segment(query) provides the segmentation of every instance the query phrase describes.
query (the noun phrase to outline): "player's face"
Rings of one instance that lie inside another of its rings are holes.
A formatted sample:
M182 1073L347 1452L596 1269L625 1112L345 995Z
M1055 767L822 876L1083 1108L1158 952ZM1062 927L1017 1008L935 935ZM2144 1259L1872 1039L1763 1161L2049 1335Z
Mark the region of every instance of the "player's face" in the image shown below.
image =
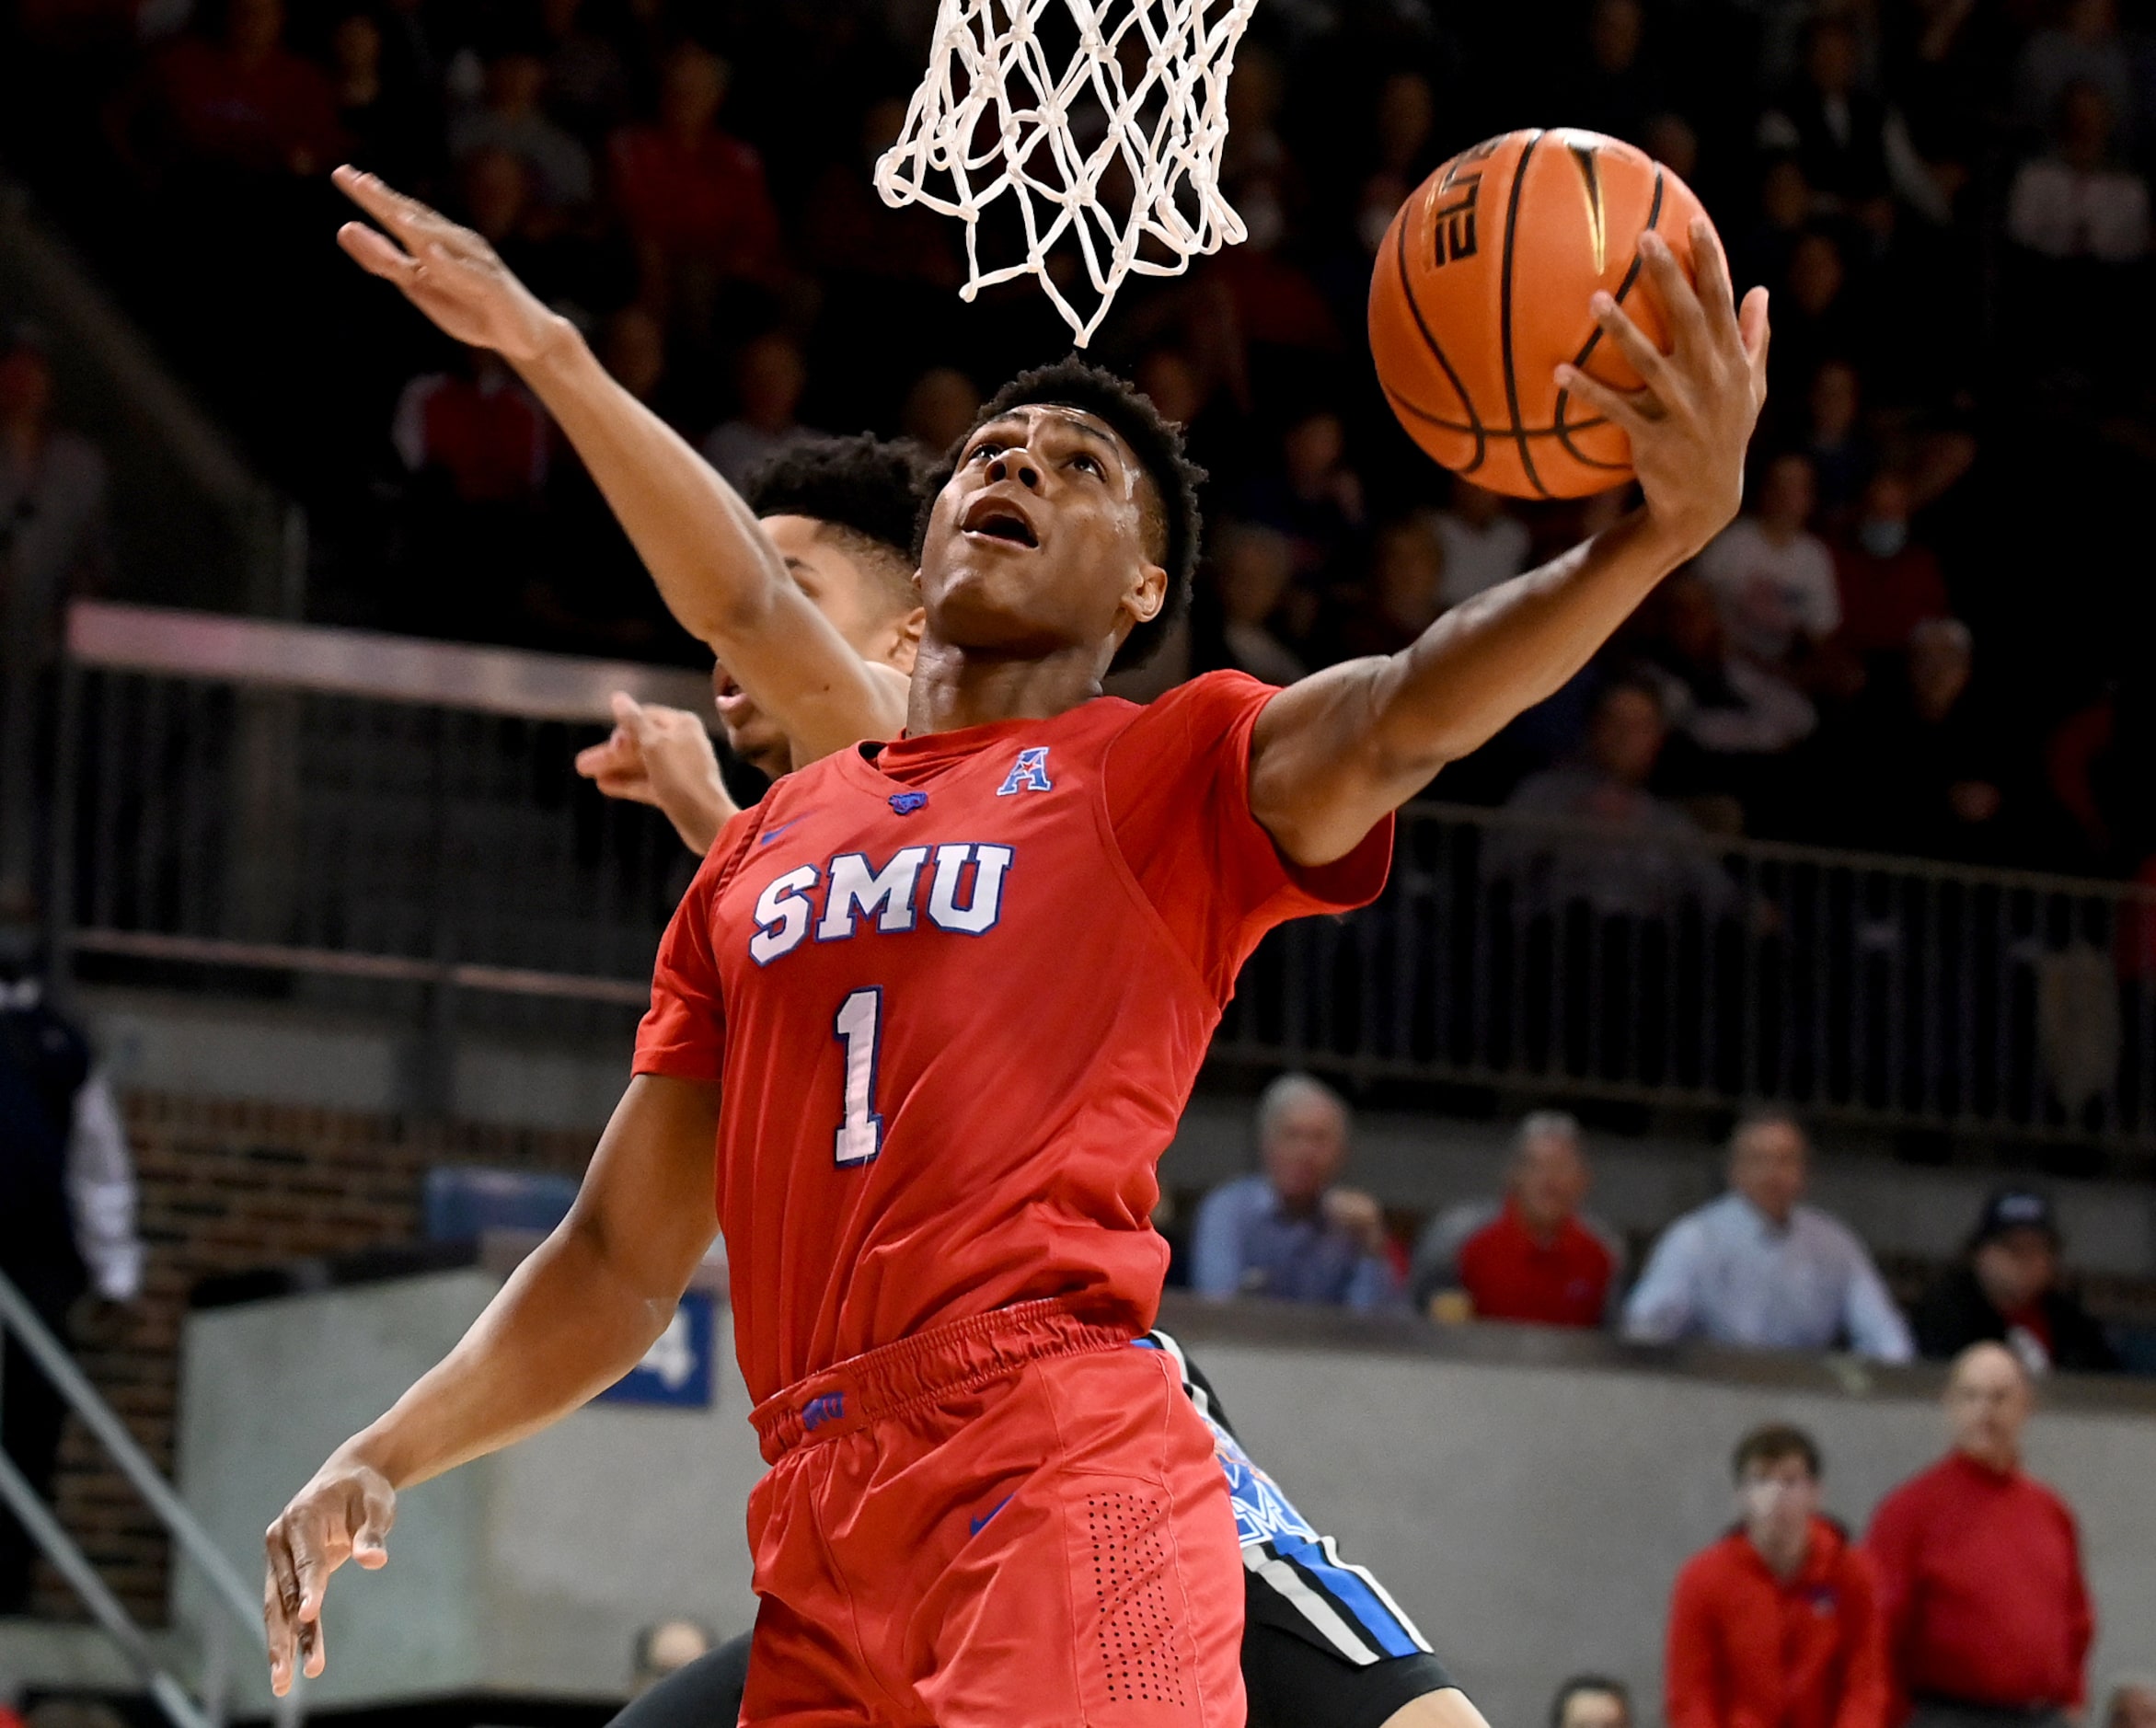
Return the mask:
M1098 653L1101 672L1131 628L1156 616L1166 595L1166 572L1147 555L1146 516L1152 485L1126 444L1098 417L1062 406L1027 406L978 429L964 445L957 470L936 501L926 539L920 577L931 640L959 648L1040 659L1075 649Z
M820 520L795 514L761 518L761 524L800 589L860 657L910 672L915 639L905 611L890 604L888 587L844 549L837 536L825 533ZM731 751L769 775L783 774L792 766L790 742L776 720L757 708L721 663L714 663L714 697Z

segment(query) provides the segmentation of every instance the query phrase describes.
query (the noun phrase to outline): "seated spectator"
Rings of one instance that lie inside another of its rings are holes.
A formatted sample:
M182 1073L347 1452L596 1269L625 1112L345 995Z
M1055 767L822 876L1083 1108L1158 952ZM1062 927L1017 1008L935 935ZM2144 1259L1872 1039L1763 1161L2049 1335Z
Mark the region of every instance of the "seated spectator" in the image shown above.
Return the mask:
M1828 13L1815 18L1807 31L1801 80L1761 116L1758 135L1762 149L1793 153L1808 182L1831 213L1873 215L1868 207L1884 201L1888 191L1885 108L1877 97L1859 86L1860 49L1853 22L1845 14Z
M609 146L616 201L639 258L646 296L658 309L683 296L705 303L720 281L774 282L780 272L779 229L760 156L751 146L720 130L715 121L730 86L731 69L724 60L690 41L676 46L664 62L657 122L617 132Z
M1341 658L1394 653L1411 645L1442 612L1443 547L1424 516L1401 517L1382 526L1375 536L1368 593L1345 609L1337 634Z
M1230 524L1220 537L1213 563L1222 608L1222 636L1228 664L1267 683L1285 686L1307 675L1309 667L1274 634L1269 622L1278 611L1294 575L1294 551L1286 538L1276 530L1251 524Z
M1592 1180L1576 1120L1563 1112L1541 1111L1527 1116L1516 1130L1505 1199L1455 1207L1434 1220L1416 1247L1410 1275L1411 1301L1435 1320L1498 1319L1580 1328L1603 1325L1613 1306L1622 1250L1609 1230L1581 1213Z
M1530 531L1511 511L1505 499L1457 475L1452 478L1450 505L1436 515L1435 524L1443 550L1443 601L1448 608L1524 572L1530 554Z
M2114 1688L2104 1718L2104 1728L2156 1728L2156 1677L2130 1676L2120 1680Z
M430 374L412 379L401 392L395 412L391 440L407 471L415 476L433 474L444 478L457 499L468 503L510 503L536 499L547 481L552 454L550 423L542 409L492 350L470 349L463 372Z
M1543 916L1582 903L1600 916L1668 920L1690 904L1712 919L1730 908L1735 894L1697 825L1682 811L1646 789L1667 737L1658 696L1650 685L1630 679L1609 685L1596 701L1582 760L1528 777L1506 801L1505 809L1521 814L1585 824L1602 830L1602 834L1547 835L1529 828L1501 830L1491 836L1484 865L1492 878L1512 878L1526 916Z
M2060 101L2057 144L2051 153L2024 164L2014 176L2008 200L2007 232L2020 245L2049 260L2090 259L2105 264L2128 264L2148 255L2150 236L2149 188L2144 178L2113 158L2114 110L2097 85L2084 81L2070 84Z
M1954 1446L1947 1457L1893 1491L1878 1504L1864 1543L1878 1572L1890 1659L1898 1693L1913 1707L1908 1728L1964 1728L2012 1719L2034 1728L2067 1728L2086 1708L2086 1668L2095 1626L2073 1514L2057 1493L2023 1472L2022 1438L2035 1404L2032 1383L2017 1357L2002 1344L1980 1342L1955 1358L1944 1399Z
M1648 20L1639 0L1597 0L1589 16L1584 64L1562 80L1560 108L1568 117L1568 123L1603 132L1636 144L1644 144L1649 120L1664 110L1668 94L1654 57L1642 52Z
M1975 1342L1989 1341L2005 1343L2034 1376L2053 1370L2103 1372L2116 1370L2119 1362L2102 1327L2061 1284L2060 1238L2051 1203L2037 1192L2011 1188L1999 1191L1989 1199L1961 1262L1942 1274L1917 1306L1913 1319L1920 1351L1927 1359L1951 1359Z
M337 123L337 93L321 69L284 46L285 14L282 0L227 0L222 31L215 41L190 33L165 47L153 66L148 98L154 120L180 155L196 162L255 176L313 175L340 157L348 143ZM132 156L132 138L123 116L121 148Z
M348 141L346 159L398 185L414 180L432 167L439 141L429 137L430 107L384 75L384 40L380 23L367 11L353 11L338 20L330 34L338 123Z
M1835 562L1841 616L1838 643L1862 661L1904 651L1920 622L1948 617L1951 611L1945 582L1935 553L1910 538L1911 490L1906 476L1890 469L1874 476L1866 487L1852 532L1835 544Z
M1856 368L1845 359L1828 359L1816 369L1808 394L1804 451L1811 459L1816 478L1817 512L1823 521L1839 527L1856 508L1874 466L1875 454L1862 427L1862 388Z
M717 1636L700 1622L686 1619L673 1619L645 1628L637 1635L632 1664L632 1695L640 1696L663 1680L709 1655L718 1646Z
M1332 1089L1307 1075L1289 1073L1273 1081L1258 1100L1256 1122L1262 1171L1217 1187L1200 1205L1192 1234L1193 1287L1214 1300L1251 1295L1368 1310L1390 1304L1397 1292L1381 1214L1369 1195L1334 1185L1349 1157L1351 1123L1346 1104Z
M941 459L974 426L983 397L973 379L953 366L935 366L920 374L907 390L901 411L901 431L931 458Z
M1740 1442L1733 1457L1738 1527L1686 1562L1676 1582L1666 1633L1666 1722L1669 1728L1747 1728L1769 1722L1786 1728L1887 1728L1892 1701L1882 1619L1872 1564L1841 1527L1820 1514L1820 1457L1815 1442L1801 1429L1777 1423L1755 1429Z
M1633 1720L1629 1688L1621 1681L1601 1675L1584 1674L1570 1677L1561 1685L1553 1699L1550 1715L1551 1728L1632 1728Z
M1786 453L1770 460L1759 483L1756 508L1725 529L1700 556L1697 566L1720 605L1731 640L1737 649L1770 668L1783 669L1801 664L1810 649L1832 636L1841 621L1832 556L1825 544L1806 529L1816 503L1811 461L1800 453Z
M598 139L623 117L628 99L628 75L618 51L606 37L592 28L585 17L585 0L540 0L539 20L546 45L546 82L549 104L581 137Z
M459 164L479 150L504 150L523 162L530 174L532 190L541 206L552 211L571 211L590 202L594 188L591 156L575 137L549 118L540 102L547 77L545 61L534 51L519 46L496 54L487 64L483 101L453 118L448 134L451 157Z
M1747 810L1772 789L1773 778L1764 773L1763 759L1780 756L1813 734L1818 719L1812 702L1788 679L1732 651L1720 607L1696 569L1678 572L1654 596L1654 616L1659 627L1642 671L1658 687L1673 737L1671 754L1659 778L1674 796L1734 798Z
M1277 529L1288 538L1294 549L1296 589L1292 635L1306 641L1318 622L1318 611L1338 590L1354 584L1366 517L1363 481L1347 461L1344 424L1337 411L1318 408L1294 420L1281 438L1279 467L1251 488L1248 513L1252 519Z
M1804 1132L1793 1116L1776 1110L1747 1114L1732 1135L1728 1193L1680 1218L1661 1237L1624 1308L1623 1335L1637 1342L1664 1343L1692 1337L1745 1348L1816 1351L1847 1347L1862 1355L1897 1363L1911 1359L1914 1343L1864 1246L1840 1221L1800 1203L1806 1184L1809 1146Z
M784 334L771 332L753 340L742 351L735 366L736 413L709 432L701 448L706 458L737 490L754 469L803 439L817 435L796 420L797 410L807 384L806 366L799 347Z
M2077 83L2087 85L2103 98L2111 114L2130 121L2136 109L2137 81L2133 52L2120 31L2116 0L2070 0L2062 17L2028 36L2015 70L2015 100L2021 121L2031 128L2043 127L2055 117L2069 89Z
M1427 77L1418 72L1401 69L1386 77L1375 103L1376 160L1361 189L1356 205L1355 232L1366 254L1375 256L1394 215L1432 167L1428 147L1436 118L1436 99Z

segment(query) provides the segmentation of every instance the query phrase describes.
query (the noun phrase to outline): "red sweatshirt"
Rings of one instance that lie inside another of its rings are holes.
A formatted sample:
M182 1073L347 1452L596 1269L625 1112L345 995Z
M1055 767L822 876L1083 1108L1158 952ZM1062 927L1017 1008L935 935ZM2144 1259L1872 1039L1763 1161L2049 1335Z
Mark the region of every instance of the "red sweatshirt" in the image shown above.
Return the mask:
M1889 1494L1876 1511L1865 1545L1877 1569L1894 1675L1901 1690L2011 1709L2081 1706L2085 1699L2085 1662L2094 1636L2094 1619L2081 1568L2075 1519L2056 1493L2017 1470L2003 1474L1956 1453Z
M1691 1559L1678 1574L1671 1607L1666 1655L1666 1712L1669 1728L1885 1728L1890 1695L1874 1579L1868 1559L1833 1524L1816 1518L1804 1563L1787 1583L1777 1579L1741 1530L1727 1537Z

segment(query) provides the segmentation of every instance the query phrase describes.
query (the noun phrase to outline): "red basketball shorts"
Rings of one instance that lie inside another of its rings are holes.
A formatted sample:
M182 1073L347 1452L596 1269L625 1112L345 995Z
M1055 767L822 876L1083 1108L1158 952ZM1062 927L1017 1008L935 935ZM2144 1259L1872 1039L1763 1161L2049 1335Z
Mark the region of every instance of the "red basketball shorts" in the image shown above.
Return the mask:
M750 1496L749 1536L760 1603L741 1722L816 1728L865 1724L946 1728L1241 1728L1246 1715L1239 1664L1244 1587L1237 1529L1213 1443L1162 1352L1134 1347L1126 1331L1086 1324L1055 1302L1034 1302L956 1322L853 1359L768 1400L752 1414L772 1469Z

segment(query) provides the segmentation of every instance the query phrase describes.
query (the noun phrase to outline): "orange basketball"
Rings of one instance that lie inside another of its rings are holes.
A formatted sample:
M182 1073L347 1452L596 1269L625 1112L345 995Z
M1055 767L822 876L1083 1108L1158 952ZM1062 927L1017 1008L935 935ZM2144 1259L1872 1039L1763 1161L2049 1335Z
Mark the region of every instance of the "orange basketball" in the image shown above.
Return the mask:
M1572 498L1608 490L1631 476L1627 436L1556 385L1552 370L1563 361L1610 385L1635 389L1642 380L1595 324L1588 304L1597 288L1609 291L1647 336L1666 349L1669 341L1653 292L1642 290L1638 237L1650 227L1664 236L1688 273L1692 269L1689 225L1703 210L1689 187L1640 150L1600 133L1564 130L1512 132L1472 147L1443 165L1403 204L1384 238L1372 282L1368 328L1378 376L1401 425L1436 462L1493 490L1519 497Z

